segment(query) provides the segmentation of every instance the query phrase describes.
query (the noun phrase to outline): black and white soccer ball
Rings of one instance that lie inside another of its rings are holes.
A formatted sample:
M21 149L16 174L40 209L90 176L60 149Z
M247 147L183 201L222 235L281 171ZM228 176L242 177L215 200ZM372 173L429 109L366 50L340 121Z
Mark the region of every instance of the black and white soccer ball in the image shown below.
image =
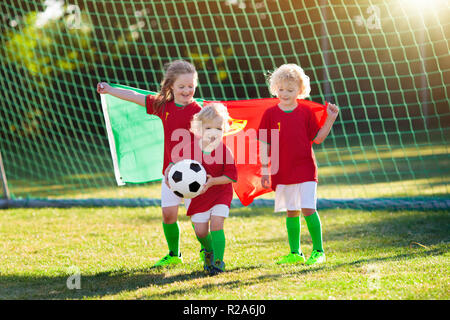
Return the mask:
M177 196L190 199L195 197L200 194L207 179L207 175L206 171L202 165L198 161L187 159L178 162L173 165L170 170L168 176L168 181L170 188Z

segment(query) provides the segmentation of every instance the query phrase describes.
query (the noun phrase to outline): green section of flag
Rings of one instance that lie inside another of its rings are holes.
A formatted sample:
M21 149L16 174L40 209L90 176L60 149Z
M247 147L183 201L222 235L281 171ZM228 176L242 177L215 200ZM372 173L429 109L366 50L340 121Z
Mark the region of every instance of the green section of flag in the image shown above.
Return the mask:
M162 122L158 116L146 114L146 108L131 102L119 99L111 95L102 95L102 104L114 168L117 183L120 185L127 183L143 183L162 179L162 175L164 152L164 134ZM114 84L110 86L132 90L145 95L150 94L155 95L155 92ZM202 105L203 99L195 99Z
M126 183L142 183L161 179L162 175L164 144L164 133L161 120L156 116L147 114L145 107L123 100L117 98L111 95L102 95L102 102L103 110L108 131L108 135L115 172L116 180L119 185ZM143 94L155 94L154 92L118 85L111 86L130 89Z

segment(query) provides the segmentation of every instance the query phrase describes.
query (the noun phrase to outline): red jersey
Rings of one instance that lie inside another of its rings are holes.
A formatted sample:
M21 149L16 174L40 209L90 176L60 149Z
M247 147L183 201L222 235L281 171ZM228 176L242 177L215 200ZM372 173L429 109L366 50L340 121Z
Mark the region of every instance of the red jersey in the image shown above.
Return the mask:
M300 104L293 110L288 112L284 111L277 105L266 110L263 115L260 124L258 132L258 139L270 145L271 173L271 186L274 191L278 184L295 184L310 181L318 181L317 165L312 147L312 143L320 128L319 122L310 108L303 106ZM270 129L277 129L279 134L279 144L272 143ZM261 129L267 129L267 135L261 136ZM278 152L278 163L276 163L276 157L275 152Z
M189 141L193 141L193 134L189 131L190 127L190 122L192 119L194 114L198 113L201 109L200 105L195 101L187 105L180 107L175 104L174 100L172 100L163 105L158 113L155 113L153 106L155 99L155 95L146 95L146 109L148 114L152 114L158 116L162 121L164 132L164 152L163 173L171 161L171 156L172 148L179 143L179 140L173 141L171 140L172 134L176 129L186 129L189 133L191 138Z
M180 153L174 161L177 162L183 159L192 159L201 163L205 169L207 173L213 177L219 177L224 175L231 179L230 183L221 185L215 185L211 187L204 193L199 195L191 200L190 204L187 211L187 215L189 216L207 211L216 205L221 204L227 205L229 208L233 197L233 193L232 182L237 182L237 170L235 164L233 155L229 148L225 144L221 142L216 149L209 153L203 152L200 147L198 138L194 140L189 147L190 148L182 149Z

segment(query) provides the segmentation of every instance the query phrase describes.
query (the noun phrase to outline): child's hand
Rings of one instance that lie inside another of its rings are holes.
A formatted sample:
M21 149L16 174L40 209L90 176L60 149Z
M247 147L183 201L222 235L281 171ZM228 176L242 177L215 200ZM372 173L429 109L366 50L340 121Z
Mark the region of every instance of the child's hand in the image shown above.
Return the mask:
M270 188L270 176L268 175L262 175L261 180L261 184L263 188L268 189Z
M207 174L207 180L200 194L202 194L206 192L211 186L215 185L214 177L210 176L212 175Z
M168 182L168 175L172 166L174 165L172 163L168 165L164 173L164 181L166 185L170 188L170 186Z
M108 94L111 88L111 87L108 83L104 82L101 82L97 84L97 92L100 94Z
M339 111L339 107L334 104L332 104L328 103L327 107L327 111L328 117L330 117L332 119L336 119L338 115Z

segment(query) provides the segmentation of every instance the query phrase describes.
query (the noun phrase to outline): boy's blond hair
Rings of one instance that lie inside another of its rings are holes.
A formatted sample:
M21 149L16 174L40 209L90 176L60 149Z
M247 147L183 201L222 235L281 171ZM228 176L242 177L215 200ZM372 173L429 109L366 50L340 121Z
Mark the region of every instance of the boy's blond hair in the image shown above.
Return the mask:
M223 123L224 133L229 130L229 121L230 117L227 108L221 103L210 103L202 107L201 111L194 115L191 123L191 127L190 131L197 136L201 136L202 132L202 124L205 122L211 121L219 117L221 118Z
M299 66L295 64L283 64L272 73L269 73L268 79L270 92L272 95L276 96L278 91L279 84L284 81L294 81L298 83L301 90L301 92L298 97L299 99L303 99L309 96L311 90L309 77L305 74L303 69Z

